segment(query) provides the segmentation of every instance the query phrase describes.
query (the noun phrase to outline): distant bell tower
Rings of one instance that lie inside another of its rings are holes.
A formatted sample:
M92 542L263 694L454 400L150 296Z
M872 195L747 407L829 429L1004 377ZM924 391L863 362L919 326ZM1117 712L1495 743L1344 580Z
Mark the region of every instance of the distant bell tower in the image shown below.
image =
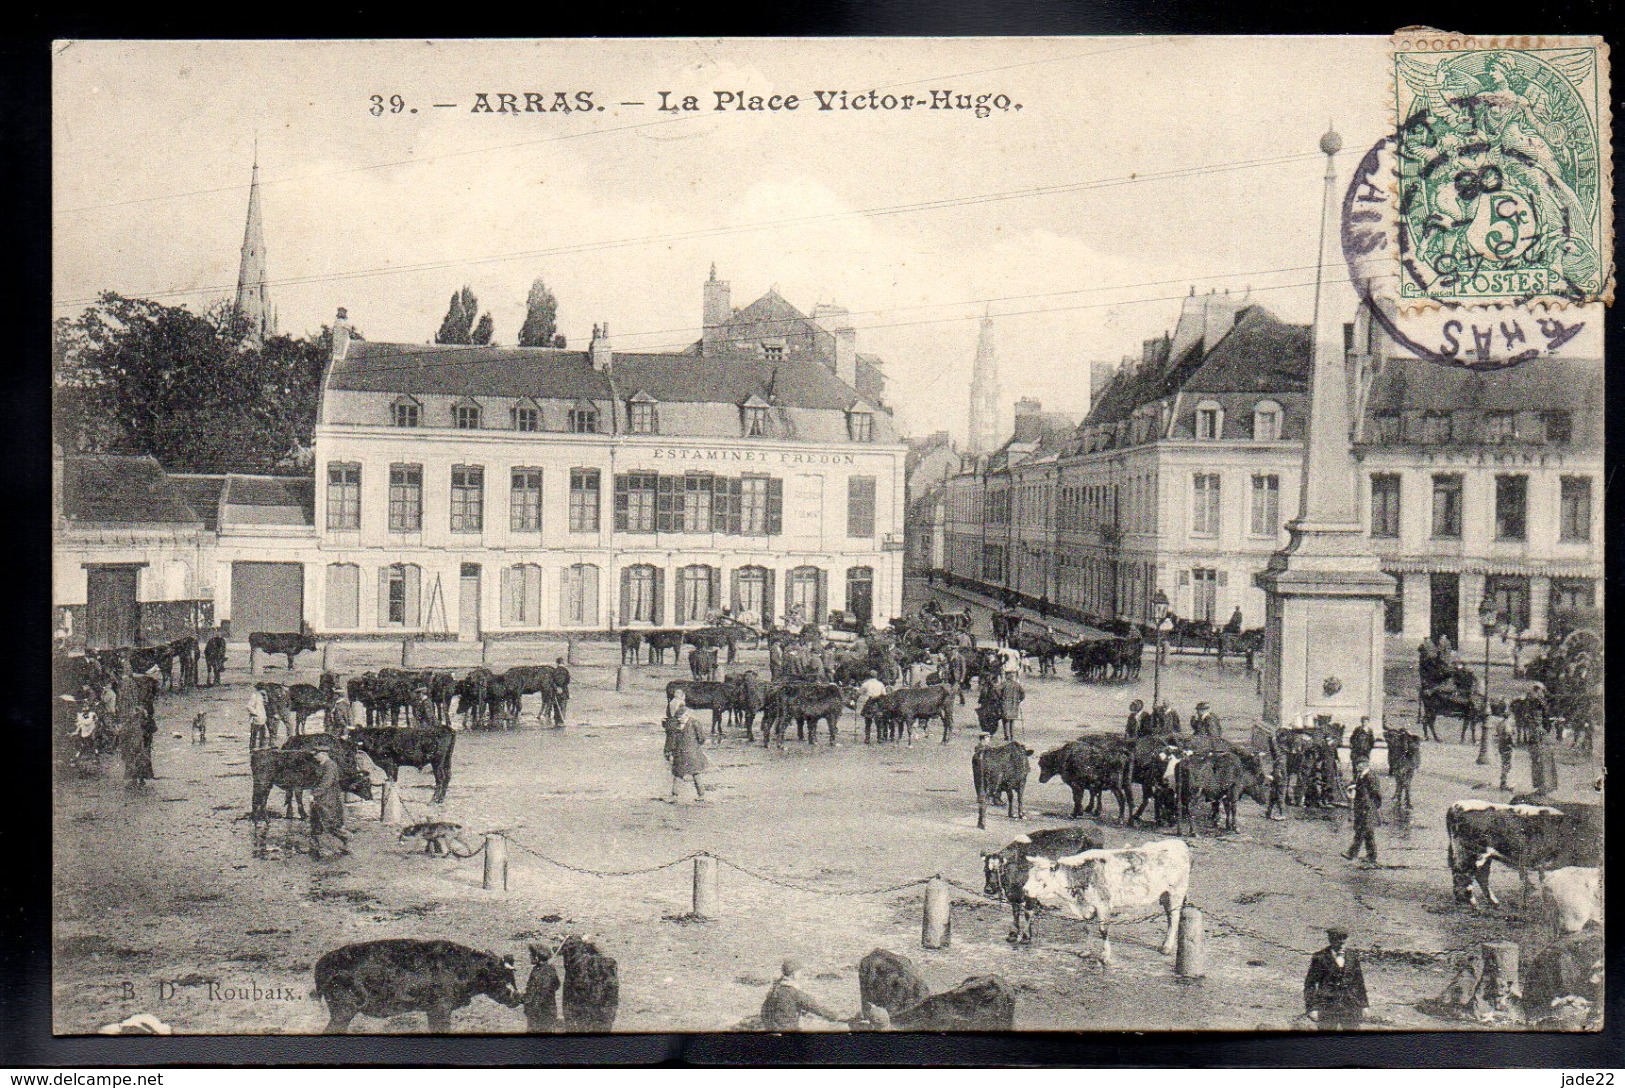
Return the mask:
M269 303L264 240L256 149L252 172L244 240L242 245L235 303L236 311L246 320L248 327L247 341L258 346L275 333L275 319Z
M993 340L993 323L990 316L984 316L981 323L970 390L969 430L967 452L973 456L989 453L997 446L997 414L1000 396L996 357Z

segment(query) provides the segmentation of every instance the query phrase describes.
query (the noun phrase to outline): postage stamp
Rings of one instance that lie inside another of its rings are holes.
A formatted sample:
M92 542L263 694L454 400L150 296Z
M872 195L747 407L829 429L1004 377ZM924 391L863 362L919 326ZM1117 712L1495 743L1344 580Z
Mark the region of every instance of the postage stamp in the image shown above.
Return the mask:
M1597 38L1484 38L1413 29L1395 35L1392 62L1396 130L1398 293L1403 310L1437 303L1495 307L1539 302L1570 305L1612 300L1612 209L1609 171L1607 46Z

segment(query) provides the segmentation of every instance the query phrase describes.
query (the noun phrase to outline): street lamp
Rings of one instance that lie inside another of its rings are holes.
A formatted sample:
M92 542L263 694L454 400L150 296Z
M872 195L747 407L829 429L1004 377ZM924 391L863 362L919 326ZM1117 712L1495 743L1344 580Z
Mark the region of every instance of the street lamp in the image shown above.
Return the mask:
M1163 656L1164 635L1173 627L1169 612L1170 601L1165 592L1159 587L1155 592L1152 603L1158 619L1156 625L1156 642L1154 662L1154 679L1153 714L1160 703L1160 668Z
M1490 651L1491 639L1500 627L1503 618L1496 608L1493 599L1486 594L1482 601L1478 617L1485 641L1484 664L1484 690L1483 694L1484 718L1481 726L1479 748L1475 762L1479 765L1488 764L1488 737L1490 694Z

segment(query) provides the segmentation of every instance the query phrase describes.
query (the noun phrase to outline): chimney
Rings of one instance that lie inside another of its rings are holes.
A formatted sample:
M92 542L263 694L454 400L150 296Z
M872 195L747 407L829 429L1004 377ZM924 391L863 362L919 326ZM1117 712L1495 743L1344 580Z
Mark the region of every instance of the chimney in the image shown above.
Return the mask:
M704 283L703 296L703 320L702 355L711 355L721 351L726 339L726 329L733 315L731 306L729 281L717 280L716 267L713 262L710 269L710 278Z
M1116 372L1116 365L1106 361L1098 361L1091 364L1090 373L1091 381L1090 398L1091 404L1097 401L1101 393L1112 380Z
M347 315L347 309L343 307L338 307L332 329L332 361L342 361L346 358L349 345L351 340L352 328Z
M590 352L593 369L600 372L607 372L611 369L613 353L609 336L609 327L606 321L601 325L595 324L593 328L593 335L590 345Z
M856 343L857 335L848 311L839 305L819 303L814 309L812 317L818 325L833 336L835 341L835 354L830 366L834 375L847 385L856 388Z
M1042 405L1038 398L1022 397L1016 403L1014 410L1014 437L1017 441L1026 442L1036 441L1041 433L1040 420Z

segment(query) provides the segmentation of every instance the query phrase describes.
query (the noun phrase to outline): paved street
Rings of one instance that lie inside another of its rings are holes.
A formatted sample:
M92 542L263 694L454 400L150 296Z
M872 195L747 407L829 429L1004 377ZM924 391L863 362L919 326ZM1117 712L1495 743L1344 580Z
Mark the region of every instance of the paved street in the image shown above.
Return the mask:
M509 891L481 890L482 859L432 859L379 822L377 802L349 806L353 855L316 862L302 852L304 825L272 820L268 856L255 857L248 805L245 647L233 646L226 687L160 698L155 782L142 793L126 790L115 758L98 777L58 776L56 1030L78 1033L147 1010L182 1032L319 1031L326 1014L309 996L313 961L348 941L387 936L444 937L518 958L522 988L529 942L554 942L566 932L595 933L621 966L620 1030L722 1030L755 1013L782 957L803 958L814 993L843 1012L857 1010L856 961L876 946L911 956L935 991L975 974L1000 974L1016 988L1018 1029L1300 1027L1302 973L1326 923L1343 922L1365 954L1375 1019L1391 1027L1440 1026L1409 1005L1443 989L1450 964L1434 953L1513 935L1530 955L1545 938L1519 911L1515 875L1496 870L1506 906L1482 915L1451 905L1442 811L1458 797L1504 798L1467 746L1427 744L1412 819L1381 828L1382 866L1370 869L1341 859L1349 834L1341 817L1265 822L1259 805L1243 800L1240 833L1197 835L1191 898L1208 916L1209 977L1182 985L1156 950L1156 925L1127 926L1115 935L1117 962L1108 976L1086 955L1094 940L1081 925L1045 914L1030 949L1007 944L1008 908L957 891L951 948L930 953L919 946L923 886L875 892L939 873L974 890L981 885L980 854L1027 830L1066 823L1071 796L1059 782L1029 784L1024 824L990 811L987 831L977 831L969 768L975 707L964 707L951 745L935 736L910 748L866 748L843 720L843 746L765 750L735 737L709 748L708 803L669 805L659 717L672 666L629 669L625 692L614 692L614 643L579 643L567 728L539 729L531 706L518 732L459 734L448 802L431 807L428 774L402 771L407 815L442 814L472 829L511 828ZM1151 669L1136 684L1084 685L1063 671L1057 680L1030 680L1021 740L1040 753L1085 730L1117 730L1130 698L1150 698ZM1176 657L1163 671L1164 692L1182 714L1205 698L1235 736L1258 714L1252 679L1241 668ZM623 877L582 873L651 869L702 850L722 857L720 919L691 920L689 863ZM523 1016L481 998L453 1018L458 1031L523 1031ZM393 643L339 646L332 664L346 673L391 662ZM494 667L554 660L563 647L496 642ZM477 646L423 646L417 664L474 664ZM358 1031L424 1031L416 1014L358 1024ZM1102 829L1112 847L1161 837L1107 822ZM1581 796L1596 770L1568 764L1563 796ZM211 719L209 744L192 746L187 726L200 709ZM315 682L317 657L306 654L296 679ZM1405 681L1390 675L1391 700L1405 699ZM747 650L740 664L761 664L765 654Z

